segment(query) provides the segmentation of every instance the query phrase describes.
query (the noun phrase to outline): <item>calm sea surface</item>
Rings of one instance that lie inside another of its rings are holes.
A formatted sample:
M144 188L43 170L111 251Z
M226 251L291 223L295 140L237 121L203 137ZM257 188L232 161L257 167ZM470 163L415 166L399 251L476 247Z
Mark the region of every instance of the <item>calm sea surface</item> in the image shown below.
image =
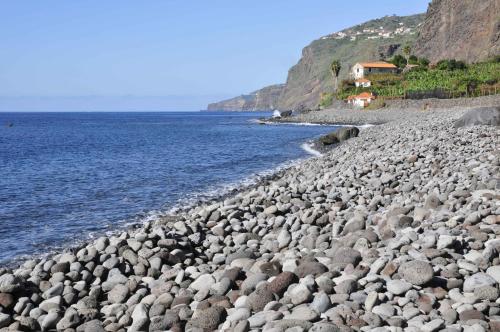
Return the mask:
M187 202L222 193L230 187L291 161L309 156L301 146L306 141L332 130L332 127L287 125L267 126L255 124L251 120L264 115L253 113L0 113L0 266L19 258L45 252L99 235L145 218L157 211L163 211Z

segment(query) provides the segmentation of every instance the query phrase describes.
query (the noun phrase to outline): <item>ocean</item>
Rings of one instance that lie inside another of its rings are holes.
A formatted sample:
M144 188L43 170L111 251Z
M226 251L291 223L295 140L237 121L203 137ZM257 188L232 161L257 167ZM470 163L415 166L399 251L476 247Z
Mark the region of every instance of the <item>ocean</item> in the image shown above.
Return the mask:
M307 141L333 130L331 126L259 125L254 120L270 113L225 113L207 112L163 113L69 113L0 113L0 265L66 247L102 235L151 218L160 213L223 194L242 185L248 185L262 176L304 158L311 157L311 152L303 147Z

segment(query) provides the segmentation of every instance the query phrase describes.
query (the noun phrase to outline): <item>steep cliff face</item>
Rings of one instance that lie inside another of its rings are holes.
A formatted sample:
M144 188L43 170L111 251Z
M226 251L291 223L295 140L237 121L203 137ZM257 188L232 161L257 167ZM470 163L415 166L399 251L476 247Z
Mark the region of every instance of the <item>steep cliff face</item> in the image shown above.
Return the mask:
M477 62L500 54L500 0L433 0L428 9L427 15L414 49L416 55L425 57L434 62L444 59L452 58L469 62Z
M265 110L278 109L285 110L317 107L322 92L330 92L334 90L332 77L329 71L329 65L334 58L340 60L342 68L339 77L339 82L348 76L349 69L357 62L361 61L386 59L401 51L404 45L414 43L425 14L406 16L388 16L370 21L318 39L303 49L302 57L298 63L289 70L286 84L268 87L248 95L245 95L209 105L208 110Z
M329 92L334 90L333 79L329 71L329 65L334 58L340 60L342 68L339 77L339 82L343 79L348 77L349 70L356 62L372 60L386 59L401 51L402 47L407 44L414 44L420 26L424 19L424 14L403 17L397 16L388 16L367 22L321 38L314 41L308 46L303 49L302 56L298 63L289 70L286 86L281 96L278 104L280 109L315 108L318 104L321 92Z
M275 110L278 106L278 101L284 87L283 83L266 87L262 89L249 94L214 103L208 105L207 110L212 111L268 111Z

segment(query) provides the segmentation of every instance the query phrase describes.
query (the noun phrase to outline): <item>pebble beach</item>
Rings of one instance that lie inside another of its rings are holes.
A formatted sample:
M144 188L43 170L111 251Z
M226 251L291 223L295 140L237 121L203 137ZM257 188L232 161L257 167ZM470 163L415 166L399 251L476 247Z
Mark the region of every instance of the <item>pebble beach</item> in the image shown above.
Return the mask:
M46 258L28 260L16 269L0 268L0 331L199 331L334 332L339 331L408 332L431 331L462 332L500 331L500 162L499 143L500 127L481 125L455 128L455 122L469 110L467 106L433 107L426 111L414 108L365 112L332 111L312 112L290 121L324 123L381 124L362 129L358 136L340 144L322 156L307 160L236 194L190 208L145 224L139 228L108 236ZM500 99L490 98L485 102L497 106Z

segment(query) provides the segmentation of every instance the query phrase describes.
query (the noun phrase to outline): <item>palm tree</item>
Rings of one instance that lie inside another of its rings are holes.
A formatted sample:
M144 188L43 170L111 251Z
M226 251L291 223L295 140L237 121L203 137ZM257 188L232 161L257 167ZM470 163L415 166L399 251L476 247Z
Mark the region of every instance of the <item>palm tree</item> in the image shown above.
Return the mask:
M334 59L331 64L330 66L330 70L333 78L334 80L334 86L336 92L338 88L338 79L339 73L341 69L341 64L339 60Z
M409 58L411 54L411 47L408 45L406 45L403 49L403 53L404 53L406 60L408 66L409 63Z

